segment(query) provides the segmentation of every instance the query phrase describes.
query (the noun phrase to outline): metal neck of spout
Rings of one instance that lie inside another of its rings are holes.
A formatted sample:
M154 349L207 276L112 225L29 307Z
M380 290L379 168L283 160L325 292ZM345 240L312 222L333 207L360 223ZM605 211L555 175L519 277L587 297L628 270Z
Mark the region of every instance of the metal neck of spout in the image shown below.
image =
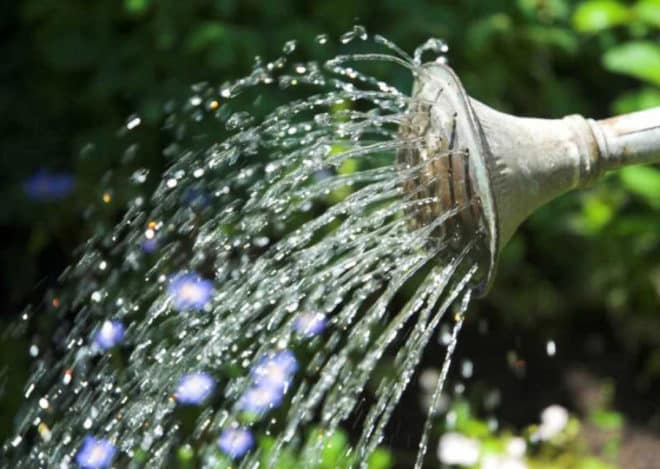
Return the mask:
M607 171L629 165L655 162L660 161L660 108L599 121L590 120L576 114L556 120L521 118L498 112L472 99L471 104L482 133L497 219L498 235L498 250L502 249L520 224L539 207L565 192L589 185Z
M589 120L594 136L598 142L600 166L603 172L631 165L654 163L660 162L660 107L647 110L618 116L599 121Z

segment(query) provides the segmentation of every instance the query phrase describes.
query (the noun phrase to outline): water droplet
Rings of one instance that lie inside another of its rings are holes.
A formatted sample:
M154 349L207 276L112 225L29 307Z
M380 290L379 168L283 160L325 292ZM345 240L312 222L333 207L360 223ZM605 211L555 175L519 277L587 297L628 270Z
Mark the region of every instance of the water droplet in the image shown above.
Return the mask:
M226 123L227 130L233 130L242 129L246 127L252 123L254 119L249 113L244 111L240 111L235 113L230 116Z
M146 180L149 174L149 170L145 168L141 168L133 172L133 173L130 178L131 182L135 184L143 184Z
M548 356L555 356L556 352L556 344L554 340L548 340L546 344L546 352Z
M325 45L328 41L328 35L326 34L320 34L316 36L315 40L318 44L323 45Z
M137 116L133 116L127 121L126 126L127 130L131 130L137 127L141 124L141 118Z
M461 374L465 379L472 377L474 369L473 362L470 360L465 359L462 363L461 368Z
M428 52L433 52L433 60L441 59L441 61L443 64L445 59L444 55L448 52L448 45L443 41L439 39L435 38L429 38L427 41L415 49L414 54L413 62L418 66L423 63L424 55Z
M346 44L352 41L356 38L358 38L365 41L368 37L366 30L363 26L359 25L355 25L352 30L345 33L340 37L340 41L342 44Z
M297 41L295 40L288 40L284 45L282 50L285 54L289 54L293 53L296 49L297 45Z
M103 291L99 290L92 292L91 299L92 301L98 303L103 299Z

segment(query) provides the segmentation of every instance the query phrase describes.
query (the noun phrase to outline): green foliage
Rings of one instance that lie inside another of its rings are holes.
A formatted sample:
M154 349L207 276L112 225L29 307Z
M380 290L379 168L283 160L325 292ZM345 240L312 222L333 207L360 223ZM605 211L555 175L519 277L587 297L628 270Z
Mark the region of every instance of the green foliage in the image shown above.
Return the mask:
M613 102L612 107L613 111L617 114L622 114L644 109L649 109L655 107L660 106L660 89L651 87L643 87L638 90L628 92L623 94Z
M314 469L348 469L354 466L355 461L347 435L341 429L327 435L318 429L310 433L306 444L306 448L317 448L320 442L320 456L317 463L312 464L310 457L316 451L303 450L298 455L288 450L281 451L275 462L274 467L272 459L275 440L270 437L262 438L259 443L259 448L261 452L261 462L264 467L273 467L273 469L305 468ZM384 448L379 447L371 455L367 464L367 469L389 469L393 466L394 460L390 451Z
M660 27L660 2L657 0L640 0L634 7L634 12L637 18L641 21L649 25L649 26Z
M625 24L630 20L631 14L630 10L620 2L613 0L592 0L580 4L576 10L573 19L574 24L577 30L581 31L590 32L598 31Z
M604 410L599 409L592 413L590 417L591 421L600 428L604 430L621 430L623 423L623 417L618 413L610 411Z
M626 43L608 50L603 57L603 62L605 67L612 71L632 76L660 86L660 44L649 41L639 41Z
M550 438L540 436L539 429L543 424L531 423L519 431L512 431L508 429L496 430L489 428L486 422L474 416L468 401L458 399L453 402L449 410L452 415L453 424L442 427L441 432L456 432L473 440L479 450L479 462L474 467L481 467L488 458L523 463L531 469L569 468L580 469L586 468L601 469L611 469L615 467L611 463L616 460L623 427L623 416L605 407L599 407L591 415L588 421L594 424L595 429L584 425L575 417L571 416L565 426ZM596 438L602 442L602 447L588 445L589 438ZM523 443L523 454L510 448L515 439L518 447ZM480 428L475 432L470 429Z
M639 166L634 166L622 169L620 173L622 182L627 189L645 199L648 204L656 207L660 207L660 170L651 167Z
M382 448L378 448L370 455L368 462L368 469L388 469L392 467L394 462L391 452L388 451Z

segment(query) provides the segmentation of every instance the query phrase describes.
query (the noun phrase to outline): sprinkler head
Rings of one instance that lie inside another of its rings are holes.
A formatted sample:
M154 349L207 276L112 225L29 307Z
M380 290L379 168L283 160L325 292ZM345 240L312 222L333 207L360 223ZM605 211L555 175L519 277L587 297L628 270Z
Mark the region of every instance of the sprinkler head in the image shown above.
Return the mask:
M539 207L569 190L587 186L608 170L634 164L660 162L660 108L634 113L599 121L573 115L558 119L522 118L499 112L469 97L452 69L443 63L428 63L419 68L413 91L411 104L400 128L401 138L414 143L398 152L398 162L404 168L419 165L422 169L417 176L406 179L404 189L415 198L434 198L433 204L415 213L415 226L427 226L448 210L459 209L457 215L443 225L438 237L445 239L477 237L476 257L482 268L476 285L478 293L485 294L492 282L499 253L523 221Z

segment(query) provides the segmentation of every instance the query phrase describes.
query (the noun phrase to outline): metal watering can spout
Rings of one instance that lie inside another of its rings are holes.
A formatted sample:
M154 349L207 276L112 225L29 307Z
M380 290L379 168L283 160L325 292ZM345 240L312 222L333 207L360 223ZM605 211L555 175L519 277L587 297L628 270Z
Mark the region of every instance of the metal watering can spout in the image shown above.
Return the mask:
M480 281L481 292L486 292L492 280L498 255L520 224L539 207L565 192L587 186L608 171L630 165L660 162L660 107L598 121L574 114L560 119L542 119L518 117L499 112L469 97L454 72L446 64L430 63L420 68L413 91L413 100L400 132L405 137L415 137L423 143L399 153L399 162L406 165L428 163L427 173L432 173L434 182L432 186L438 201L435 213L458 206L470 205L471 209L461 215L458 230L483 233L483 261L486 273Z

